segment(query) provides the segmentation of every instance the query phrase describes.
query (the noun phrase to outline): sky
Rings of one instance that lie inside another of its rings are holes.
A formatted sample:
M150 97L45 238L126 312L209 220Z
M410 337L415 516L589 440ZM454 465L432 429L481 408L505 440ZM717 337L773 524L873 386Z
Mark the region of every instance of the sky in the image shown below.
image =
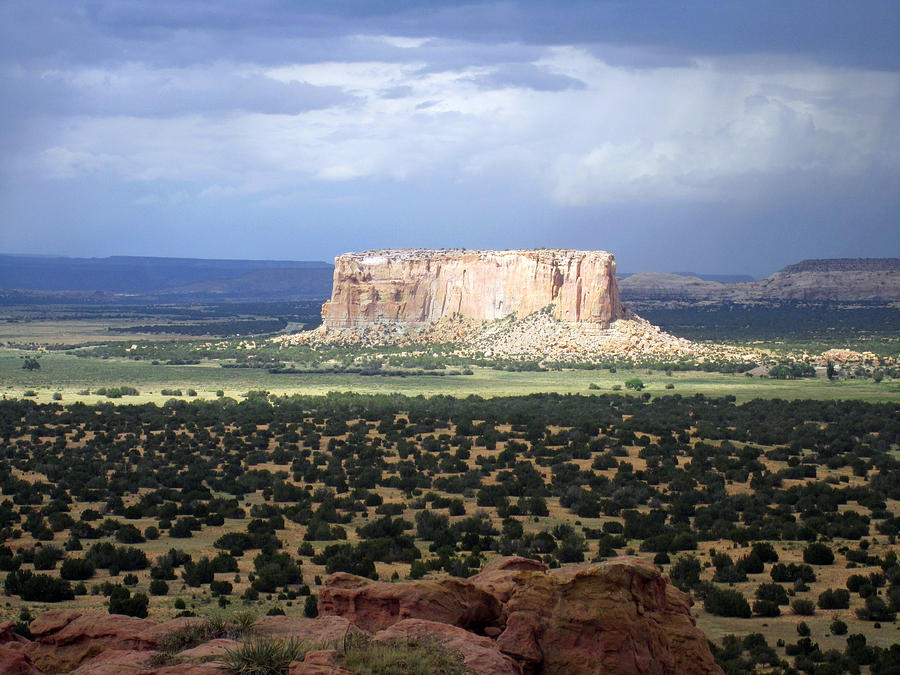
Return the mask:
M345 251L403 247L493 249L546 247L608 250L616 255L619 271L685 271L762 276L804 258L900 256L900 4L895 0L681 0L556 0L467 2L394 0L144 1L9 0L0 11L0 252L81 256L133 255L214 258L328 260Z

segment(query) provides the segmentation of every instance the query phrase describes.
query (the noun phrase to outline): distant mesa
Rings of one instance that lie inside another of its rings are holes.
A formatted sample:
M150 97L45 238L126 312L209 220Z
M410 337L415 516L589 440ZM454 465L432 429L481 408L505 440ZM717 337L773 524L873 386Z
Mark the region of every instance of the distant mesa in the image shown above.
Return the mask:
M474 358L551 361L561 363L623 358L693 358L707 349L667 334L627 311L620 301L614 256L609 252L548 249L493 251L400 249L347 253L336 258L331 298L322 307L323 324L315 330L283 337L284 344L332 344L374 346L452 345L452 354Z
M546 249L495 251L398 249L349 253L336 257L331 298L323 307L323 323L326 329L353 328L382 323L428 324L452 317L478 321L495 321L513 316L524 317L545 309L556 321L585 322L608 326L625 315L619 299L614 256L608 252Z
M874 258L852 259L839 259L806 260L787 266L764 280L741 283L725 283L693 277L653 272L634 274L620 280L621 297L628 302L657 301L713 302L802 301L851 301L900 302L900 258Z

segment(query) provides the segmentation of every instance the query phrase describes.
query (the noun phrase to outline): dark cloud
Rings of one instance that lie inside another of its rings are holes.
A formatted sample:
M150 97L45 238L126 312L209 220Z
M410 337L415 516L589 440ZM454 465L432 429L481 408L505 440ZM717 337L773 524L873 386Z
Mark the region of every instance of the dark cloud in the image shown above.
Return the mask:
M716 0L634 2L630 0L531 0L524 2L377 1L319 0L216 3L179 0L144 2L129 0L83 3L56 0L42 2L4 3L0 11L3 22L1 52L9 57L62 57L81 60L118 58L153 59L162 62L197 59L229 52L236 58L251 52L261 59L301 58L306 46L295 43L299 39L332 39L355 34L388 34L418 37L431 36L485 43L516 42L541 45L597 44L648 49L661 58L749 53L801 54L828 64L887 69L900 69L900 5L894 0L758 0L754 2L723 2ZM638 67L646 56L633 52ZM627 49L617 56L627 58ZM271 50L260 49L267 42Z
M34 0L0 3L0 250L92 255L117 253L233 257L283 257L287 245L308 258L327 258L344 250L385 246L566 246L615 250L624 269L676 269L767 274L783 264L815 255L897 255L896 214L900 208L900 118L896 114L900 85L900 6L896 0L757 0L748 3L717 0L544 0L451 2L446 0L249 0L234 2L195 0Z

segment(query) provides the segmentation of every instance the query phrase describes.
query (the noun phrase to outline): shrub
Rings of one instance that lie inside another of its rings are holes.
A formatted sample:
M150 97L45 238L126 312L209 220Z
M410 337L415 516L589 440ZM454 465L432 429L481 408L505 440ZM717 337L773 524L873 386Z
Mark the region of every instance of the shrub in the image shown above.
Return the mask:
M698 559L694 556L681 556L675 562L669 570L670 577L673 583L681 590L687 592L697 586L700 582L701 565Z
M856 610L857 617L862 620L892 622L896 615L881 598L873 595L866 599L865 606Z
M144 552L134 547L118 547L109 542L94 544L85 556L92 561L98 569L113 568L123 571L130 571L144 569L148 566L149 562Z
M778 562L779 557L772 544L767 542L758 542L752 545L751 555L754 555L764 562Z
M712 587L708 590L704 603L704 608L712 614L727 617L749 618L751 615L751 609L749 603L740 592L730 589L721 589L716 587Z
M823 610L834 609L845 609L849 608L850 594L848 590L842 589L833 590L828 589L820 594L817 601L818 607Z
M56 564L63 556L62 550L54 546L43 546L35 551L33 562L35 570L50 570L55 568Z
M80 558L69 558L63 561L60 570L60 575L63 579L70 580L85 580L91 578L95 572L95 566L91 560Z
M115 537L118 542L131 544L144 542L145 538L138 529L138 528L130 524L126 524L119 527L116 532Z
M316 595L310 595L306 597L304 604L304 615L310 618L314 618L318 616L317 597Z
M805 563L819 565L831 565L834 561L835 557L829 546L821 542L814 542L807 547L803 553L803 559Z
M160 579L152 579L149 586L149 591L151 595L156 596L162 596L167 595L169 589L167 584L164 580Z
M792 563L788 564L780 563L776 563L771 569L770 574L773 581L780 582L793 582L799 579L804 582L811 583L816 581L816 577L815 573L809 565L797 564Z
M777 605L787 605L789 601L787 592L784 587L776 583L766 583L760 585L757 589L755 595L757 599L775 602Z
M770 600L758 600L754 602L752 609L754 614L766 617L775 617L780 616L781 612L778 603Z
M4 583L4 589L7 595L19 595L24 601L57 602L74 599L74 592L69 581L43 574L36 574L29 570L19 570L8 573Z
M635 377L631 378L624 383L626 388L636 391L640 391L644 388L644 384L640 378Z
M791 603L791 608L796 615L805 616L812 616L815 612L815 605L811 600L800 598L796 598Z
M225 595L230 595L233 589L232 583L222 580L215 580L210 583L210 591L214 596Z
M848 629L847 624L843 621L839 619L835 618L829 626L831 633L838 636L847 634Z
M146 618L149 599L147 595L143 593L137 593L132 596L129 590L123 586L117 585L112 588L109 601L108 610L110 614L119 614L141 618Z
M274 640L256 639L252 638L244 642L239 648L227 650L221 660L228 671L236 675L274 675L288 672L291 661L302 661L306 653L312 646L308 643L303 643L296 640Z

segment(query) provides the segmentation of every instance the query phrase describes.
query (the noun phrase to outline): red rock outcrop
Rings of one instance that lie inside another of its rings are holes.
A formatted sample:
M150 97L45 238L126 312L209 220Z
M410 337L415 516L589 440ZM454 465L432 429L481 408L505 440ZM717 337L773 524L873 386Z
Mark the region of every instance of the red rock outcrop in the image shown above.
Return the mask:
M38 669L30 657L23 651L15 647L16 643L8 645L0 645L0 672L3 675L41 675L42 671Z
M359 633L360 629L347 618L340 616L331 615L314 618L308 618L281 616L268 616L262 617L254 623L253 630L256 636L266 638L273 638L290 637L298 640L334 644L340 643L348 634Z
M572 565L548 571L542 564L520 558L498 559L477 575L465 580L454 579L391 584L341 574L328 577L319 597L319 613L342 615L368 631L377 631L376 640L404 634L431 634L442 644L463 654L477 672L509 672L509 667L543 675L603 674L640 675L709 675L720 673L703 634L690 614L691 598L670 584L655 566L635 559L621 558L591 565ZM466 613L459 601L470 597L479 611ZM484 603L483 596L491 597L496 604ZM470 648L462 645L468 631Z
M424 324L455 316L476 320L496 320L515 314L522 318L552 305L551 314L556 319L569 322L587 322L605 325L624 316L617 289L614 255L602 251L549 250L476 251L449 249L445 250L385 250L343 254L336 258L331 299L322 308L324 328L353 328L388 322Z
M336 615L344 617L363 630L371 632L382 630L403 619L420 618L467 628L479 628L496 620L501 615L501 603L493 596L465 580L453 578L402 583L379 582L344 573L336 573L326 578L318 598L319 613L323 615Z
M445 648L459 653L469 669L478 675L521 675L522 669L514 659L500 652L493 640L472 633L461 628L444 623L419 619L405 619L376 634L373 639L376 643L414 637L432 639Z
M253 625L256 637L308 641L318 646L289 668L294 675L350 675L341 662L348 634L368 633L374 643L425 638L459 654L469 669L479 675L720 675L706 640L690 615L691 597L676 589L654 565L631 558L618 558L603 562L548 570L542 563L522 558L507 558L494 561L470 579L449 578L401 583L377 582L341 573L328 576L319 594L319 617L315 619L282 616L262 618ZM1 626L0 671L25 674L76 672L81 675L223 675L224 664L198 660L216 657L239 643L219 638L177 653L174 665L155 667L158 643L165 634L191 623L183 619L160 623L123 616L56 610L39 615L30 627L37 640L27 641Z
M30 625L30 630L36 640L25 649L38 666L46 672L69 672L107 650L134 651L147 651L155 648L159 638L157 633L150 631L159 624L148 620L99 612L82 613L69 610L52 610L37 617Z
M632 559L615 559L599 564L566 567L546 573L523 573L529 576L513 593L505 607L507 616L505 629L496 641L500 650L519 659L527 666L547 675L582 673L683 675L721 673L714 661L703 633L697 629L689 610L692 603L690 597L674 588L653 565Z

